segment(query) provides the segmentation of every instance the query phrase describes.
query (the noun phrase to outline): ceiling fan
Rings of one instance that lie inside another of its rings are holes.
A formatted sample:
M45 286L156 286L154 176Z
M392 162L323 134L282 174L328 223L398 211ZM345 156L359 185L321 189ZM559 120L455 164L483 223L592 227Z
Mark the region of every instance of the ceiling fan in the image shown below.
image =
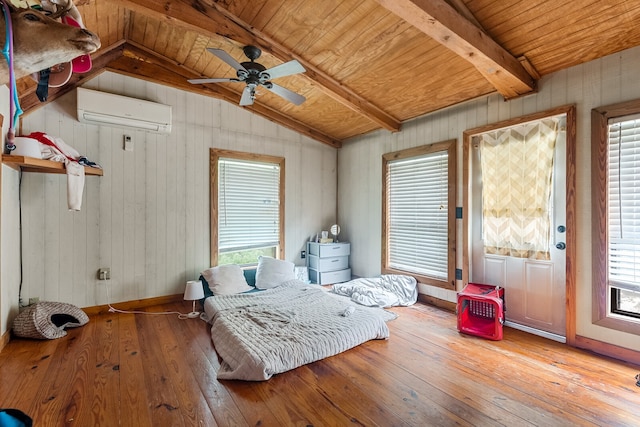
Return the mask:
M244 46L243 51L250 61L239 63L225 51L221 49L211 48L206 49L228 64L236 70L237 78L214 78L192 79L188 80L189 83L196 84L227 82L244 82L246 86L242 94L240 101L240 106L252 105L255 99L257 86L262 86L292 103L296 105L302 104L307 98L283 87L271 82L272 79L304 72L306 71L302 65L296 60L292 60L283 64L267 69L261 64L254 61L261 56L261 50L254 46Z

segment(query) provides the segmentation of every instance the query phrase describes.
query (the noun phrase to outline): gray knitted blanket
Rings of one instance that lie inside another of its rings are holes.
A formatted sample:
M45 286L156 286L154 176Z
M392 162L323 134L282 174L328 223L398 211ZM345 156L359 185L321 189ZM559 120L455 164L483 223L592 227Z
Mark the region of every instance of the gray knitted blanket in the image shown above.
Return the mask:
M211 334L215 349L222 360L217 379L266 380L272 376L339 353L372 339L385 339L389 337L389 331L385 321L395 319L396 315L383 309L366 307L354 304L347 299L330 293L315 285L307 285L300 281L294 280L272 289L254 293L209 297L205 302L205 314L212 325Z

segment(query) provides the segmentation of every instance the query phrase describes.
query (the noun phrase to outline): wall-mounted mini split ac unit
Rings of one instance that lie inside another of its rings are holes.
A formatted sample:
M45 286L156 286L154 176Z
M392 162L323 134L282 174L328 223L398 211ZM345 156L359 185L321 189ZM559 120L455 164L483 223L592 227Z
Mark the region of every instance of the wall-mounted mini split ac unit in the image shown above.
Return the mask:
M171 133L172 106L167 105L88 89L79 87L77 91L77 117L80 122L91 124L122 126L162 133Z

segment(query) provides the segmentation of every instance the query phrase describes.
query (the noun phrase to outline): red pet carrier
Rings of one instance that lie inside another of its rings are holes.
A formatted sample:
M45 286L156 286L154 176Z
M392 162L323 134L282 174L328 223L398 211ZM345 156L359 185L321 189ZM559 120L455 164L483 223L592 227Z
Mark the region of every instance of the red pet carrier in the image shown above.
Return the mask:
M503 338L504 308L504 288L490 285L470 283L461 291L457 295L457 324L458 330L462 333L474 335L493 340L500 340Z

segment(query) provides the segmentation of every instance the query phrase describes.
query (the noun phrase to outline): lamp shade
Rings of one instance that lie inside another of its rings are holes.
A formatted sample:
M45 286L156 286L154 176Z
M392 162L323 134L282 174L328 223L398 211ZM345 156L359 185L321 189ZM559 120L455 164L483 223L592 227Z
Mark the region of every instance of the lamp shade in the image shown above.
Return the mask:
M184 300L198 300L204 298L204 293L203 286L201 281L188 281L185 289L184 296Z

